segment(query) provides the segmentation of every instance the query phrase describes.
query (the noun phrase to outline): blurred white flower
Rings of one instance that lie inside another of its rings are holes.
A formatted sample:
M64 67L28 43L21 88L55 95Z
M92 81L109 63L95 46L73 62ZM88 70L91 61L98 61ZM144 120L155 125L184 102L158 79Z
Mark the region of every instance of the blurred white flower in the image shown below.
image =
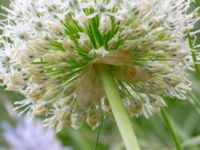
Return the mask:
M29 118L24 118L15 126L17 127L13 127L7 124L4 124L4 137L6 142L11 150L71 150L71 148L63 147L58 139L56 139L56 136L54 131L50 129L45 129L42 124L42 123L38 121L34 121Z

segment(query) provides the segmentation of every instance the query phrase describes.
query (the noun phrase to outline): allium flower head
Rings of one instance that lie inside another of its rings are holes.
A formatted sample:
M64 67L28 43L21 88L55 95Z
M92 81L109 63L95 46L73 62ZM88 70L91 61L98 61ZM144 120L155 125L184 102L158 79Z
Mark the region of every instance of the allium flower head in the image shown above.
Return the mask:
M62 147L61 143L56 139L55 134L51 129L47 129L43 128L42 123L38 121L34 121L30 119L25 118L18 123L16 127L6 126L5 127L5 139L7 143L10 146L11 150L71 150L70 148L66 148Z
M1 78L7 89L17 91L23 94L27 99L17 102L17 108L32 115L41 115L45 118L45 125L55 127L59 130L68 125L75 127L79 127L84 120L93 128L98 126L105 112L113 115L106 98L100 77L97 69L99 65L109 65L123 98L124 105L131 116L138 116L142 114L148 117L153 111L162 107L166 104L161 96L173 96L181 99L185 99L185 95L190 88L191 84L186 77L186 70L191 65L190 60L190 49L186 39L187 33L193 26L198 19L195 11L189 14L187 12L192 0L79 0L12 0L10 9L4 8L8 11L7 20L2 20L0 28L4 30L0 40L2 46L0 55L1 61Z

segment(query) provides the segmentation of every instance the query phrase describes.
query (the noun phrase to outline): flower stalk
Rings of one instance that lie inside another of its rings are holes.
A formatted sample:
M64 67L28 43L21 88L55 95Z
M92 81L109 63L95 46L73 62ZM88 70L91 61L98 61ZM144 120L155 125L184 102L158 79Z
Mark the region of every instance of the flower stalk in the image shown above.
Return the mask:
M183 150L183 149L179 140L177 136L175 131L174 130L169 118L169 116L168 116L166 111L162 108L161 111L162 116L164 120L165 124L169 131L176 146L176 149L179 150Z
M110 73L109 67L105 66L99 66L99 70L102 80L106 94L116 122L123 140L127 150L140 150L135 133L134 132L132 127L131 122L128 115L123 106L122 100L121 98L115 82L111 72Z
M194 48L192 38L189 32L188 35L188 39L189 45L191 49L192 57L194 63L194 67L197 74L200 79L200 65L198 63L198 59Z

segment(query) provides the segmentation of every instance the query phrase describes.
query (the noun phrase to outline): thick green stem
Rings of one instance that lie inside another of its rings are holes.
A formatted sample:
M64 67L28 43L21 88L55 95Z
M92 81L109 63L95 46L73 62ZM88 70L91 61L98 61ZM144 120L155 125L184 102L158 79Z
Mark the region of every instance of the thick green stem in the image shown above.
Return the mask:
M176 146L177 150L183 150L183 149L179 140L173 128L169 118L165 110L164 110L162 107L161 112L162 115L167 128L168 128L169 131Z
M119 91L112 75L111 71L110 71L108 66L103 66L103 65L98 68L103 82L105 91L111 108L116 122L123 140L127 150L140 150L135 134L132 127L130 119L123 105L123 103L119 93Z

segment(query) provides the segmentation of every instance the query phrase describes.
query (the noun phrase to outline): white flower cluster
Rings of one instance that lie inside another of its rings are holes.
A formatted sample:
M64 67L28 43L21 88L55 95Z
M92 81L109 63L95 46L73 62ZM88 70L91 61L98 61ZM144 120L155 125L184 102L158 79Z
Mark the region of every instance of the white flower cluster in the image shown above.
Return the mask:
M191 83L186 76L186 70L191 65L190 60L190 48L186 40L187 33L197 21L196 11L188 14L187 11L193 1L187 0L12 0L10 8L3 8L8 11L7 19L0 21L0 28L4 31L0 38L1 53L0 54L0 76L7 89L17 91L23 94L27 99L17 102L17 108L24 112L34 115L42 115L46 118L44 123L48 126L56 127L58 130L70 124L75 127L79 127L81 123L86 120L93 128L97 127L105 112L112 114L105 96L98 97L84 105L82 101L77 99L77 85L77 80L88 65L97 58L104 58L111 55L115 51L121 52L128 51L131 58L131 63L125 66L132 66L133 70L129 71L129 68L114 67L113 62L109 62L109 65L118 70L116 81L120 89L121 94L124 99L124 105L131 116L138 116L141 114L148 116L154 111L165 105L162 96L173 96L181 99L185 99L185 95L190 88ZM123 75L125 71L130 72L135 72L134 76ZM84 95L89 95L86 88ZM77 110L77 105L83 107ZM88 83L85 80L83 84Z

